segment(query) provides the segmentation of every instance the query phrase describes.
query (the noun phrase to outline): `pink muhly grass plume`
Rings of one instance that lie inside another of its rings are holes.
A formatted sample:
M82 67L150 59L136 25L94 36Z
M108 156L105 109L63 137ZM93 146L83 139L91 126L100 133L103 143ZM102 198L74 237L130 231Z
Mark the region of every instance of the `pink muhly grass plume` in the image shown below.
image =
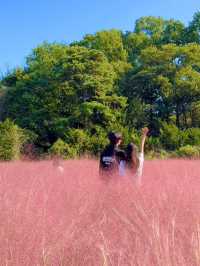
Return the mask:
M200 162L189 160L146 161L141 186L137 186L132 177L120 177L114 176L105 180L98 177L98 162L94 160L81 159L75 160L62 161L62 171L50 161L32 162L12 162L0 164L0 196L1 200L0 211L0 256L2 265L13 265L17 266L30 265L111 265L172 266L176 265L185 266L200 265Z

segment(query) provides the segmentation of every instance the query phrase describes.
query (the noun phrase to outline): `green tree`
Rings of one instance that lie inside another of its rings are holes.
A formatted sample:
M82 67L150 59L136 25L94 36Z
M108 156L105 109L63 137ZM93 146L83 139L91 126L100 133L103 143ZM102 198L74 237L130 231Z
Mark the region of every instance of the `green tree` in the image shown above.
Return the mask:
M183 46L177 46L173 44L168 45L165 45L160 48L153 46L151 46L141 51L141 54L139 58L140 66L136 69L127 75L127 79L123 88L122 93L129 98L129 102L136 97L139 97L143 103L150 105L149 118L149 123L152 124L152 122L161 118L162 120L169 121L170 114L176 113L176 123L178 127L182 126L187 127L187 118L180 125L180 119L181 115L185 115L193 102L198 101L200 96L200 85L199 81L200 75L199 70L200 46L196 44L191 44Z
M197 42L195 43L200 43L200 11L199 11L195 13L192 20L189 24L189 25L185 30L184 41L187 43L192 43Z
M123 43L122 32L118 30L112 29L113 30L105 31L100 31L93 35L89 34L88 34L79 42L72 43L72 45L84 46L90 49L93 49L102 51L108 59L111 64L112 64L114 69L116 73L116 79L120 78L123 73L130 69L130 65L127 61L128 55L126 50L124 47Z
M137 33L143 33L151 39L153 44L159 44L163 34L165 27L165 21L163 18L159 17L148 16L146 17L142 17L137 20L136 20L134 32Z
M133 32L126 32L123 36L123 38L124 46L128 53L128 57L129 61L134 67L138 65L138 58L140 54L141 50L142 50L147 47L152 43L150 39L145 33L141 32L137 33Z
M120 111L124 106L125 98L117 96L114 91L114 87L115 73L112 66L108 61L104 54L100 51L77 46L68 47L64 45L54 44L51 45L46 43L33 50L33 52L27 59L27 64L23 71L12 73L12 84L9 77L4 81L7 86L12 85L7 94L5 104L5 117L10 117L16 121L20 126L34 131L39 136L38 143L46 149L59 138L63 136L63 129L67 127L87 129L90 118L93 119L92 122L104 126L111 120L117 122ZM97 119L98 114L101 118L101 121Z
M185 42L184 40L185 26L181 21L170 19L165 22L165 25L161 39L162 39L162 44L166 44L173 43L179 45L183 44Z

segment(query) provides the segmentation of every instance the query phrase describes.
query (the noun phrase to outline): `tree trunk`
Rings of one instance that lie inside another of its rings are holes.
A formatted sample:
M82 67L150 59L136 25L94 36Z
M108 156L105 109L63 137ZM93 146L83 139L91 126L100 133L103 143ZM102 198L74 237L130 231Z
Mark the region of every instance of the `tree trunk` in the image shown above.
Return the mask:
M188 127L187 122L187 114L185 106L183 106L183 113L184 127L187 128Z
M180 127L180 113L179 106L177 103L176 110L176 125L179 129Z

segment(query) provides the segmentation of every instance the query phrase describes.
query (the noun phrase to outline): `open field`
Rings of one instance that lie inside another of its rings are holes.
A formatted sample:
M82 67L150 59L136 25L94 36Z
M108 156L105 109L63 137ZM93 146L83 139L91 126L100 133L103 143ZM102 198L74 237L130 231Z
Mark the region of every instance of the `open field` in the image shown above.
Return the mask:
M91 160L64 161L64 172L60 172L50 161L38 162L22 162L0 163L0 265L19 266L29 265L33 266L40 265L75 265L100 266L114 265L152 266L186 266L200 265L200 161L179 160L157 161L146 161L145 166L142 186L138 188L131 178L114 178L108 182L100 180L98 176L98 162Z

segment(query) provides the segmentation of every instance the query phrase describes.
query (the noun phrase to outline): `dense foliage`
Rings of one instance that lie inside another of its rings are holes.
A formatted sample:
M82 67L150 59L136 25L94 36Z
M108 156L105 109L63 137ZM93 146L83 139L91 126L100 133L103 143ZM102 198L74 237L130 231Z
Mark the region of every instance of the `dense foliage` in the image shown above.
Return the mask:
M12 160L19 159L20 153L22 149L24 144L27 142L28 138L27 132L21 129L11 121L7 119L5 121L0 123L0 160Z
M14 121L17 126L33 133L34 137L33 141L35 146L43 152L62 155L66 158L77 156L84 153L97 154L107 142L106 136L108 131L113 130L121 131L124 136L124 145L131 140L139 142L138 132L142 126L150 127L151 136L147 144L147 149L158 151L168 150L172 151L177 150L180 155L191 153L197 155L197 151L200 144L200 12L196 12L188 26L177 20L165 20L159 17L143 17L137 20L133 32L123 32L114 29L86 35L82 40L67 45L56 43L44 43L33 50L27 58L25 66L11 71L4 76L0 83L0 119L3 121L8 118ZM191 151L193 145L197 147L195 151Z

